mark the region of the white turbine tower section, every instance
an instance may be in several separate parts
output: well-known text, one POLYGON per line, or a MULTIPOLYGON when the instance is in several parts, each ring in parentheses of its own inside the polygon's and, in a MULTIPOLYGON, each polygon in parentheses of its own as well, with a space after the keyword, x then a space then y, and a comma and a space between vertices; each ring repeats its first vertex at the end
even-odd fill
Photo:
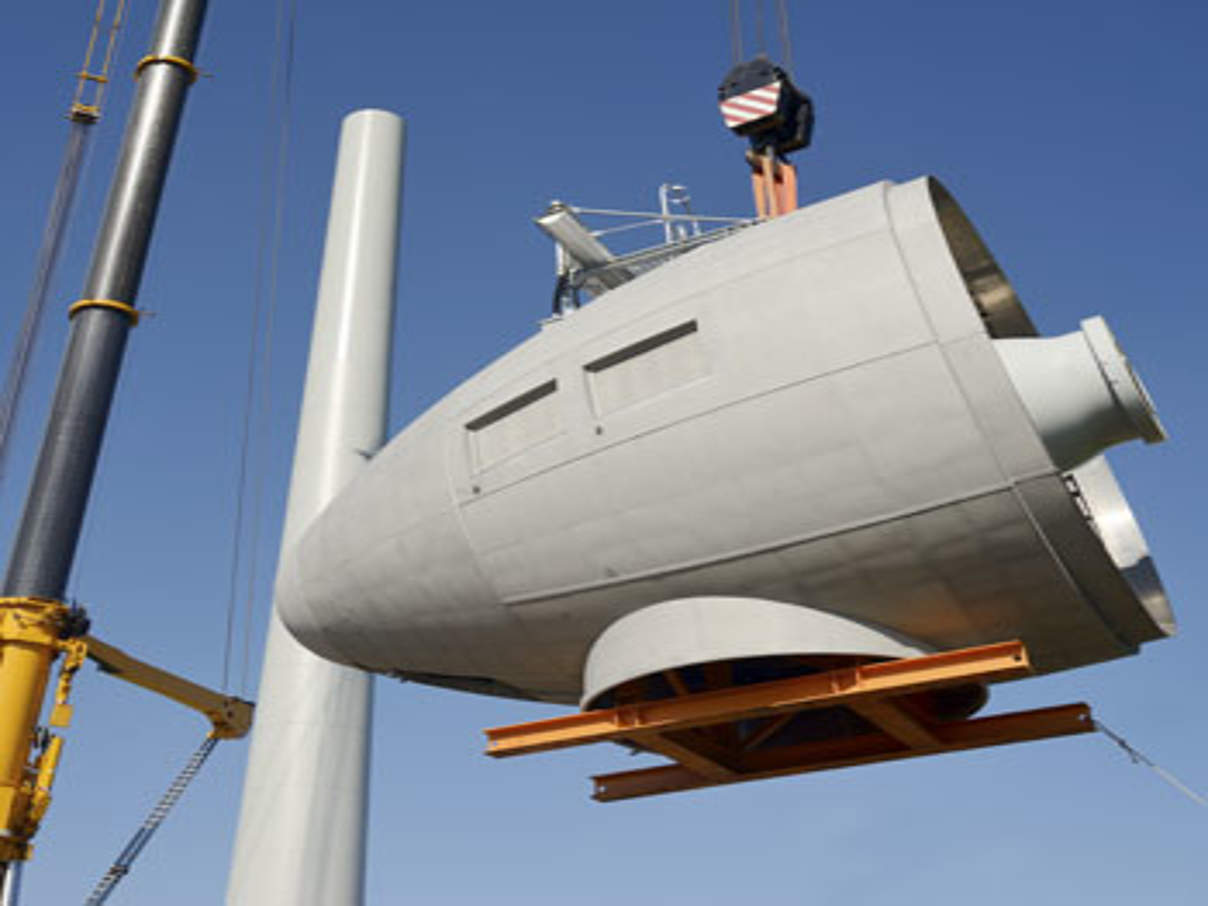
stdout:
MULTIPOLYGON (((227 897, 230 906, 264 906, 270 904, 345 906, 362 903, 372 689, 370 675, 322 660, 301 647, 285 629, 273 605, 227 897)), ((342 129, 281 550, 288 551, 316 515, 364 465, 385 440, 404 126, 398 115, 366 109, 347 116, 342 129)))

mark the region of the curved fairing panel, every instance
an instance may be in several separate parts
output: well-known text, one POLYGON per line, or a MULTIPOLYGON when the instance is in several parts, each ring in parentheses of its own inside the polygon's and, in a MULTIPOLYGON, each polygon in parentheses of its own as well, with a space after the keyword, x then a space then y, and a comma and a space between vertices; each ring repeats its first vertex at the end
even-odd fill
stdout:
MULTIPOLYGON (((935 181, 923 179, 904 185, 883 183, 811 206, 679 257, 554 323, 464 383, 389 443, 286 555, 277 601, 287 625, 311 650, 346 664, 465 688, 575 702, 590 644, 616 619, 648 604, 700 596, 750 597, 802 605, 888 629, 937 650, 1021 638, 1041 670, 1059 670, 1120 656, 1174 630, 1166 602, 1139 532, 1103 461, 1070 462, 1128 437, 1161 438, 1156 419, 1108 379, 1088 418, 1102 438, 1071 445, 1069 403, 1061 412, 1062 438, 1046 433, 1042 386, 1017 389, 1010 370, 1044 351, 1004 352, 995 346, 1036 334, 1012 289, 954 202, 935 181)), ((1051 343, 1093 379, 1104 366, 1132 375, 1095 323, 1093 355, 1069 338, 1051 343)))

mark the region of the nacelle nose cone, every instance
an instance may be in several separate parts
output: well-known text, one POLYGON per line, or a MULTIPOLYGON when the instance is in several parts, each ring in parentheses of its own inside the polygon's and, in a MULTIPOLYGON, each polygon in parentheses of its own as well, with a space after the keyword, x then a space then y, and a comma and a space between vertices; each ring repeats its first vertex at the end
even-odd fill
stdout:
POLYGON ((1072 469, 1118 443, 1138 438, 1152 444, 1166 439, 1151 398, 1102 317, 1083 320, 1078 331, 1054 338, 1000 339, 994 341, 995 348, 1055 464, 1065 470, 1072 469))

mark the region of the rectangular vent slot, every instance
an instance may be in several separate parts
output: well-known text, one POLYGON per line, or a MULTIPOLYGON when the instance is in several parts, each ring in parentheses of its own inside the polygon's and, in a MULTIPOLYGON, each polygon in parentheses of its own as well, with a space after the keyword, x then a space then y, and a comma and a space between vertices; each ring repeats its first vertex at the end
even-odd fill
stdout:
POLYGON ((481 470, 527 449, 556 434, 558 430, 556 399, 557 381, 551 380, 510 400, 469 422, 465 426, 470 438, 474 469, 481 470))
POLYGON ((598 416, 604 416, 652 398, 668 391, 691 383, 707 375, 709 366, 700 340, 696 321, 691 321, 653 335, 607 355, 586 365, 594 407, 598 416))

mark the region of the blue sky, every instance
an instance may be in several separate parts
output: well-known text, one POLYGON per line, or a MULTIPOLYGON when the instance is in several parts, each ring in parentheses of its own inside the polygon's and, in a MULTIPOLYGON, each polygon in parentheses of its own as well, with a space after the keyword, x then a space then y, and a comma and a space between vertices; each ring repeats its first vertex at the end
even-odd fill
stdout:
MULTIPOLYGON (((1205 510, 1205 304, 1195 262, 1204 257, 1206 7, 1190 2, 863 3, 790 3, 797 76, 819 109, 815 146, 798 156, 805 200, 820 199, 882 179, 940 176, 978 227, 1044 333, 1065 333, 1090 314, 1104 314, 1151 389, 1172 439, 1162 447, 1121 447, 1111 457, 1146 533, 1182 627, 1178 638, 1147 646, 1139 657, 997 689, 997 709, 1088 700, 1107 724, 1199 790, 1207 789, 1204 669, 1208 647, 1201 515, 1205 510)), ((1096 735, 600 807, 589 801, 586 775, 626 766, 624 756, 605 748, 498 763, 482 757, 480 728, 542 716, 548 708, 379 682, 368 880, 369 903, 717 904, 769 899, 790 903, 982 903, 1202 903, 1208 816, 1096 735)), ((251 651, 258 652, 289 461, 339 118, 359 106, 394 108, 410 120, 392 426, 396 431, 458 382, 529 334, 549 307, 552 253, 530 220, 552 197, 594 206, 651 207, 661 181, 686 182, 701 212, 744 215, 751 207, 741 143, 721 127, 713 92, 730 61, 725 2, 412 4, 300 2, 290 154, 271 375, 271 429, 261 435, 264 497, 251 651)), ((134 334, 72 587, 107 640, 208 683, 220 682, 238 451, 267 142, 274 4, 213 4, 198 60, 210 74, 192 92, 139 304, 158 313, 134 334)), ((79 683, 61 778, 25 884, 29 902, 80 902, 205 730, 194 715, 88 670, 79 683)), ((93 7, 87 0, 21 5, 8 12, 0 81, 6 85, 6 141, 0 144, 0 330, 7 344, 21 317, 36 247, 67 127, 62 119, 93 7)), ((112 902, 214 904, 223 891, 247 744, 225 743, 112 902)), ((40 345, 9 478, 0 489, 0 528, 7 549, 66 331, 61 309, 78 294, 131 90, 126 75, 116 79, 40 345)), ((144 50, 153 4, 135 0, 118 67, 126 74, 144 50)))

